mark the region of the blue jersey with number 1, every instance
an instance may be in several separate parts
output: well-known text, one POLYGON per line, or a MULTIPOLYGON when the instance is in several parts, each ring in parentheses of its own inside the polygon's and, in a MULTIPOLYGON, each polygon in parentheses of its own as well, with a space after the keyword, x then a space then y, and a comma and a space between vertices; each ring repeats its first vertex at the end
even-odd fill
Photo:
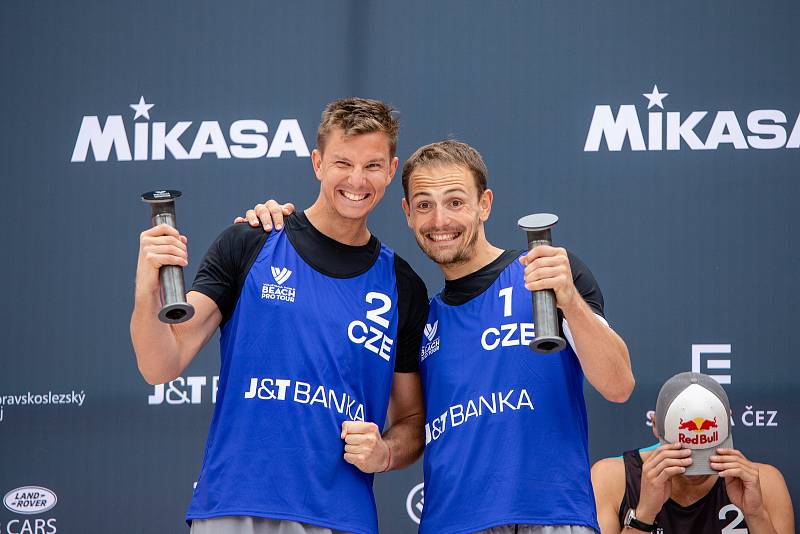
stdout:
POLYGON ((421 352, 421 372, 426 402, 426 446, 424 459, 425 491, 420 533, 452 534, 472 532, 506 524, 580 525, 598 529, 589 472, 587 421, 583 391, 584 376, 576 355, 569 346, 559 353, 544 355, 531 352, 528 346, 534 334, 531 294, 524 286, 522 264, 512 260, 488 289, 460 306, 447 305, 438 294, 432 301, 421 352))
POLYGON ((233 315, 222 329, 219 388, 201 473, 187 516, 187 520, 224 516, 256 516, 297 521, 350 532, 369 534, 377 532, 377 518, 372 488, 373 476, 363 473, 343 460, 344 448, 340 435, 343 420, 371 421, 383 428, 393 376, 398 315, 393 251, 382 246, 376 261, 366 272, 351 278, 333 278, 315 270, 298 255, 285 232, 272 232, 248 273, 233 315))

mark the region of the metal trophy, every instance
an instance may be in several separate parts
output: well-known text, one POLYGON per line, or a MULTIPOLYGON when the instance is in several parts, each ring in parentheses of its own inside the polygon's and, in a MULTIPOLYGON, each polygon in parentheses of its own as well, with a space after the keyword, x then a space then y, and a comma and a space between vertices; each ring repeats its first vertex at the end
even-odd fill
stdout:
MULTIPOLYGON (((175 265, 164 265, 159 270, 161 292, 162 308, 157 316, 162 322, 170 324, 182 323, 190 319, 194 314, 194 307, 186 301, 183 273, 182 267, 175 265)), ((181 192, 174 190, 157 190, 142 194, 142 200, 151 205, 152 223, 153 227, 164 223, 176 229, 175 200, 181 196, 181 192)))
MULTIPOLYGON (((559 325, 555 294, 551 288, 532 292, 535 337, 529 346, 532 351, 543 354, 548 354, 560 351, 566 347, 566 340, 559 335, 559 325)), ((552 245, 551 230, 559 220, 555 214, 541 213, 526 216, 519 219, 518 226, 527 233, 528 247, 529 251, 540 245, 552 245)))

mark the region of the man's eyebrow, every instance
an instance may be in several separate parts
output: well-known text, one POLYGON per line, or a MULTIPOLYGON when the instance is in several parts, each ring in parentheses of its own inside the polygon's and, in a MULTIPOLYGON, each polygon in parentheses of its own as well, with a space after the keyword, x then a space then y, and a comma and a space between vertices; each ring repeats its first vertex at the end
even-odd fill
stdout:
POLYGON ((455 187, 457 188, 452 188, 445 191, 443 195, 446 195, 454 193, 462 193, 467 194, 467 192, 464 188, 460 187, 455 187))
MULTIPOLYGON (((449 195, 454 193, 469 194, 465 189, 460 187, 455 187, 457 188, 452 188, 445 191, 442 195, 449 195)), ((411 198, 414 199, 420 196, 432 196, 430 192, 426 191, 420 191, 411 195, 411 198)))

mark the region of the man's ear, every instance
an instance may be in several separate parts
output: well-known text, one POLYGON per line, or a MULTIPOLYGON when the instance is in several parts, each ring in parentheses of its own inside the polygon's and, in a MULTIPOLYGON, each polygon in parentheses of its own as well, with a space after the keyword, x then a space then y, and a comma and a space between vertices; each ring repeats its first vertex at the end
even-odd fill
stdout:
POLYGON ((399 162, 399 158, 395 156, 391 159, 390 164, 389 173, 387 182, 387 186, 390 184, 397 170, 399 162))
POLYGON ((321 181, 321 174, 320 174, 322 162, 322 152, 318 149, 315 148, 312 152, 311 157, 313 169, 317 179, 321 181))
POLYGON ((650 420, 652 424, 652 431, 655 437, 660 439, 656 423, 655 415, 654 411, 650 416, 650 420))
POLYGON ((411 216, 411 212, 410 207, 405 197, 403 197, 401 203, 402 208, 406 218, 408 227, 412 229, 411 216))
POLYGON ((490 216, 492 207, 493 199, 493 193, 491 189, 486 189, 481 195, 480 200, 479 198, 480 213, 479 217, 482 222, 486 222, 490 216))

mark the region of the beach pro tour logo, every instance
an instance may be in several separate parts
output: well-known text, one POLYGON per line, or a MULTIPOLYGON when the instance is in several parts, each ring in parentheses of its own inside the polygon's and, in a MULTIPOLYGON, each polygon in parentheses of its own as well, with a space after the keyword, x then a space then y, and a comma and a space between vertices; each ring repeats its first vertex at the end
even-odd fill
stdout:
POLYGON ((25 486, 9 491, 4 497, 3 502, 6 508, 14 513, 31 515, 43 513, 54 508, 57 502, 57 497, 55 493, 47 488, 36 486, 25 486))
POLYGON ((262 286, 261 298, 268 300, 276 300, 290 302, 294 302, 296 295, 296 288, 288 287, 284 285, 294 272, 286 268, 282 268, 271 266, 271 273, 276 284, 268 283, 264 283, 262 286))
POLYGON ((437 337, 438 329, 438 319, 431 324, 426 324, 424 328, 424 334, 428 341, 429 342, 422 346, 420 356, 420 362, 424 361, 427 357, 439 350, 440 344, 440 338, 437 337))
POLYGON ((660 91, 655 84, 651 92, 641 94, 648 102, 645 110, 643 101, 639 106, 632 104, 619 105, 615 111, 611 105, 596 105, 593 114, 584 146, 584 152, 598 152, 604 146, 610 153, 626 150, 636 151, 715 150, 724 145, 730 145, 735 149, 800 149, 800 115, 775 109, 757 109, 745 113, 731 110, 715 111, 665 111, 665 100, 671 93, 660 91))
POLYGON ((89 152, 96 162, 117 161, 157 161, 167 159, 167 155, 176 160, 195 160, 207 155, 219 159, 241 159, 278 158, 285 154, 292 154, 296 157, 309 157, 310 153, 298 122, 295 118, 281 118, 273 132, 265 121, 258 119, 243 119, 234 121, 228 125, 212 120, 198 122, 183 120, 172 123, 156 121, 150 122, 150 114, 157 105, 145 102, 145 97, 141 96, 138 103, 128 105, 133 111, 133 118, 123 119, 123 115, 107 115, 102 120, 98 115, 83 116, 70 161, 79 163, 91 160, 89 152))

